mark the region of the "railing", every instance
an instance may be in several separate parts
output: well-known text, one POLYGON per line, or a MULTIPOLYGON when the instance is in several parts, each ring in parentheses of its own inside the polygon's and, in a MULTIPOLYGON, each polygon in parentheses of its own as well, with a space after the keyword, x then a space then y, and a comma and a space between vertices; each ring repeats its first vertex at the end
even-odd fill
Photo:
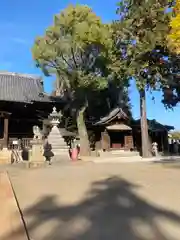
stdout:
POLYGON ((32 138, 23 138, 19 139, 15 138, 10 138, 8 143, 8 148, 12 151, 11 160, 12 163, 16 163, 20 162, 24 160, 28 160, 29 158, 29 153, 28 153, 32 146, 31 143, 32 138))
POLYGON ((31 141, 34 139, 30 138, 22 138, 21 141, 21 148, 24 149, 24 148, 27 149, 32 148, 32 146, 31 141))
MULTIPOLYGON (((32 147, 32 146, 31 142, 32 138, 20 138, 22 139, 14 138, 9 138, 8 143, 8 149, 11 150, 11 164, 20 162, 24 160, 28 160, 29 158, 29 151, 32 147)), ((0 150, 4 149, 3 148, 4 143, 4 139, 0 139, 0 150)))
POLYGON ((8 149, 12 150, 13 149, 23 150, 24 149, 30 149, 32 147, 31 142, 32 138, 24 138, 20 139, 16 138, 9 138, 8 145, 8 149))

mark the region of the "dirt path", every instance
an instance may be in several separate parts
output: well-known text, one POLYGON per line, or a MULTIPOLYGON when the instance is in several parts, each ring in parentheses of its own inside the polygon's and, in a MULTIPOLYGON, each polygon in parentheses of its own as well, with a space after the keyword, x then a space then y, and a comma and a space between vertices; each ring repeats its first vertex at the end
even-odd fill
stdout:
POLYGON ((24 170, 15 172, 11 171, 11 177, 30 235, 33 240, 120 240, 180 240, 180 169, 158 164, 143 163, 113 164, 88 164, 83 164, 64 166, 58 165, 36 170, 24 170))
POLYGON ((17 203, 14 196, 13 190, 11 186, 7 172, 0 172, 0 239, 3 240, 28 240, 26 234, 19 210, 17 203), (17 233, 16 231, 17 229, 21 230, 17 233))

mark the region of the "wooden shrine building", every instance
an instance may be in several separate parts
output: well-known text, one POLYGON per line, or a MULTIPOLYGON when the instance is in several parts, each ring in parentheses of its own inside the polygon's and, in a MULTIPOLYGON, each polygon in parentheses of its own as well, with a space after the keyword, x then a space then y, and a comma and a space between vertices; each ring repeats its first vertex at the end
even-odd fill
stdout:
MULTIPOLYGON (((115 108, 106 116, 102 118, 97 122, 93 125, 94 129, 96 149, 109 150, 114 150, 116 149, 128 151, 137 151, 141 152, 141 131, 140 120, 136 120, 130 119, 124 111, 120 108, 115 108)), ((158 146, 158 150, 161 152, 168 152, 168 131, 175 129, 173 126, 162 125, 155 120, 148 120, 149 143, 152 144, 152 142, 157 142, 158 146)))
POLYGON ((33 135, 33 126, 36 125, 42 127, 42 120, 48 117, 49 113, 52 111, 52 107, 56 105, 60 106, 61 102, 45 93, 44 92, 43 82, 41 78, 29 75, 5 72, 1 72, 0 75, 0 142, 1 148, 7 148, 11 144, 11 140, 16 139, 32 139, 33 135))
MULTIPOLYGON (((151 145, 154 141, 155 142, 158 144, 158 151, 161 152, 168 152, 169 148, 168 139, 168 133, 170 130, 174 130, 174 126, 164 125, 156 121, 155 119, 151 120, 147 119, 148 124, 149 142, 151 145)), ((133 136, 136 148, 137 148, 140 152, 142 143, 141 142, 141 131, 140 120, 132 120, 131 124, 133 131, 133 136)))
POLYGON ((134 147, 132 129, 130 125, 130 120, 124 111, 120 108, 115 108, 106 116, 102 118, 97 122, 94 125, 95 136, 96 148, 105 150, 116 149, 129 150, 129 151, 134 149, 134 147))

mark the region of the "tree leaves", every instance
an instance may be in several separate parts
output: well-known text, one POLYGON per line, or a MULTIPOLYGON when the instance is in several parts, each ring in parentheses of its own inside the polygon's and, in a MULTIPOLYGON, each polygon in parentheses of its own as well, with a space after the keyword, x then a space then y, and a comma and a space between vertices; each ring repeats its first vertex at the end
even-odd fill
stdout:
POLYGON ((105 66, 104 61, 108 53, 108 49, 112 47, 111 32, 110 26, 104 25, 92 10, 92 9, 85 5, 69 5, 67 8, 54 17, 54 25, 46 29, 45 35, 36 39, 35 43, 32 49, 33 57, 43 71, 49 74, 53 74, 56 73, 66 75, 69 80, 70 87, 74 90, 79 87, 103 87, 108 84, 105 78, 105 66))
MULTIPOLYGON (((126 43, 125 46, 126 58, 124 59, 126 62, 125 64, 128 69, 127 74, 131 73, 136 80, 138 89, 145 88, 146 85, 154 88, 156 87, 157 75, 159 80, 160 76, 160 68, 158 63, 152 61, 154 53, 153 51, 159 46, 165 46, 166 42, 166 38, 169 28, 170 14, 165 12, 169 5, 169 1, 165 0, 151 0, 147 1, 143 0, 129 0, 121 2, 120 6, 121 12, 123 8, 126 13, 123 18, 116 22, 116 28, 120 32, 116 31, 116 38, 120 38, 126 43), (147 78, 140 76, 140 72, 148 70, 147 78), (136 44, 131 44, 133 40, 136 44), (125 3, 124 7, 121 6, 125 3)), ((122 17, 120 10, 117 11, 122 17)))
POLYGON ((168 44, 169 49, 173 52, 177 54, 180 54, 180 0, 176 0, 176 4, 173 9, 175 16, 172 17, 170 25, 171 29, 169 34, 167 38, 168 44))

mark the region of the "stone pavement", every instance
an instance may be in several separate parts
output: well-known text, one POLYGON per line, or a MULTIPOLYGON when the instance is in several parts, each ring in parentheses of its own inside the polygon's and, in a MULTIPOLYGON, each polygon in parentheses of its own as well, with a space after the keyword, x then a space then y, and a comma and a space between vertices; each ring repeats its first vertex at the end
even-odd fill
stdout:
POLYGON ((110 155, 106 157, 105 156, 101 157, 91 157, 93 156, 88 157, 84 157, 83 160, 86 161, 90 161, 96 163, 127 163, 150 162, 157 162, 170 161, 168 162, 175 161, 179 161, 180 163, 180 156, 160 156, 147 158, 143 158, 140 156, 130 156, 132 157, 125 156, 121 157, 123 156, 114 155, 110 155))
POLYGON ((0 239, 3 240, 26 240, 28 239, 25 231, 23 223, 16 201, 7 172, 1 172, 0 175, 0 239), (15 233, 17 228, 21 229, 18 234, 13 234, 15 233))
MULTIPOLYGON (((130 163, 126 164, 116 163, 111 164, 109 163, 100 164, 88 163, 66 164, 55 164, 46 168, 29 170, 21 169, 11 170, 10 174, 17 197, 22 210, 31 240, 37 240, 180 240, 180 191, 179 187, 180 181, 180 165, 152 163, 130 163)), ((17 228, 14 237, 20 232, 21 228, 17 228)))

